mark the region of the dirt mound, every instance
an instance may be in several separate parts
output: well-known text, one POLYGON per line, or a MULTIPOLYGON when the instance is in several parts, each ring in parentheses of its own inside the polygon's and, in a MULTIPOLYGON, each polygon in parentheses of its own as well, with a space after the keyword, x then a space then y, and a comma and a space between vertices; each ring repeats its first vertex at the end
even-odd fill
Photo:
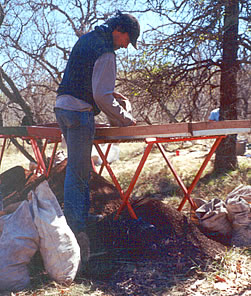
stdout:
POLYGON ((90 225, 85 229, 91 242, 91 257, 88 263, 84 268, 83 273, 83 277, 89 277, 93 279, 104 280, 101 288, 114 295, 157 295, 157 292, 172 286, 182 279, 192 276, 194 272, 198 267, 202 269, 213 259, 226 249, 223 245, 206 237, 202 232, 181 213, 172 207, 164 204, 160 201, 148 198, 137 201, 132 205, 139 220, 132 219, 128 214, 127 210, 124 211, 118 220, 114 220, 114 213, 106 216, 103 220, 96 224, 90 225))
POLYGON ((97 224, 89 225, 86 230, 91 242, 91 251, 93 255, 86 269, 85 273, 92 277, 109 277, 116 271, 121 269, 121 262, 149 262, 157 264, 159 270, 171 269, 179 272, 186 273, 194 266, 204 266, 208 260, 225 250, 223 245, 208 238, 192 223, 181 213, 169 206, 157 200, 147 199, 137 201, 132 205, 139 219, 135 220, 130 217, 126 211, 122 213, 118 220, 114 220, 114 214, 109 215, 97 224))

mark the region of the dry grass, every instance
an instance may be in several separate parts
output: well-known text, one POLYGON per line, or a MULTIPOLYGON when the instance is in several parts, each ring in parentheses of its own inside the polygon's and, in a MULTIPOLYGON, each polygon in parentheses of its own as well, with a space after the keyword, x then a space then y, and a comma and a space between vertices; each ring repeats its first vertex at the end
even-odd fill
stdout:
POLYGON ((239 295, 246 296, 251 296, 251 290, 250 280, 251 272, 251 251, 246 249, 233 248, 228 251, 226 251, 225 256, 217 258, 219 259, 208 266, 206 271, 198 269, 196 272, 197 274, 194 279, 189 279, 181 285, 174 287, 166 293, 162 294, 163 296, 174 295, 204 296, 210 295, 225 296, 235 296, 239 295), (178 290, 181 294, 176 294, 178 290))

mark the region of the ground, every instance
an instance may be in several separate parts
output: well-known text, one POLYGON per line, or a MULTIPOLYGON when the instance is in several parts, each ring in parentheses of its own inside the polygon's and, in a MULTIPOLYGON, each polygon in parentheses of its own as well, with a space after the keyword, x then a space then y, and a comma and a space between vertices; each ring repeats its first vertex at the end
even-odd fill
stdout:
MULTIPOLYGON (((175 207, 167 203, 163 203, 161 193, 135 198, 132 205, 139 219, 133 221, 126 208, 115 222, 114 216, 121 203, 118 191, 107 179, 93 172, 91 180, 91 212, 104 215, 104 219, 96 224, 89 224, 86 230, 90 240, 91 248, 91 257, 80 273, 71 287, 65 288, 54 286, 54 295, 61 295, 59 291, 66 295, 175 295, 244 295, 249 295, 248 282, 238 283, 238 273, 243 275, 247 272, 242 264, 232 267, 235 286, 228 285, 226 279, 216 272, 214 282, 216 292, 212 294, 204 275, 209 265, 213 262, 218 262, 218 267, 223 266, 226 251, 230 239, 216 236, 212 233, 206 235, 189 219, 189 215, 177 211, 175 207), (82 285, 91 287, 89 292, 83 294, 82 285)), ((5 206, 12 205, 27 197, 27 192, 43 180, 43 177, 38 178, 25 169, 24 176, 20 167, 16 171, 15 181, 19 178, 19 185, 25 177, 31 176, 25 186, 21 188, 14 188, 15 182, 11 179, 12 192, 9 192, 9 198, 5 200, 5 206)), ((35 255, 30 265, 34 295, 46 295, 46 291, 40 292, 45 285, 53 285, 44 272, 39 254, 35 255), (38 264, 41 268, 35 268, 38 264)), ((60 204, 63 208, 63 185, 66 160, 54 168, 51 176, 48 181, 60 204)), ((18 295, 32 295, 31 290, 23 293, 18 295)), ((7 181, 9 174, 4 173, 7 181)), ((184 159, 178 158, 177 161, 184 161, 184 159)), ((195 157, 202 157, 198 153, 195 157)))

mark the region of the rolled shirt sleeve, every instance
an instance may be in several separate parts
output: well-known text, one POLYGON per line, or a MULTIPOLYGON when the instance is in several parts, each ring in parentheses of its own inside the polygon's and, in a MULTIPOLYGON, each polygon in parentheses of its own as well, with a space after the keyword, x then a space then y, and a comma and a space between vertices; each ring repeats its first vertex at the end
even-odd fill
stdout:
POLYGON ((131 114, 126 111, 118 102, 112 95, 114 91, 116 78, 116 58, 114 53, 105 53, 97 59, 94 66, 92 80, 92 84, 93 96, 96 103, 100 110, 104 112, 107 116, 109 118, 119 126, 128 126, 134 124, 134 120, 131 114))

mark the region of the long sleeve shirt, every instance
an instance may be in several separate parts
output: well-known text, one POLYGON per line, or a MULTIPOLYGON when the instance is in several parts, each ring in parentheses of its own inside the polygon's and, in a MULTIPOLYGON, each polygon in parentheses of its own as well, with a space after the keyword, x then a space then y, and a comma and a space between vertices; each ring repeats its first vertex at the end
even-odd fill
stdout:
MULTIPOLYGON (((118 102, 113 96, 115 86, 116 76, 116 58, 115 54, 110 52, 102 55, 96 60, 93 71, 92 80, 92 86, 93 96, 96 103, 99 108, 118 126, 128 126, 133 124, 134 120, 131 114, 126 111, 118 102)), ((69 95, 62 95, 57 97, 56 105, 55 107, 69 110, 78 111, 83 111, 91 109, 91 105, 83 101, 69 95)))

